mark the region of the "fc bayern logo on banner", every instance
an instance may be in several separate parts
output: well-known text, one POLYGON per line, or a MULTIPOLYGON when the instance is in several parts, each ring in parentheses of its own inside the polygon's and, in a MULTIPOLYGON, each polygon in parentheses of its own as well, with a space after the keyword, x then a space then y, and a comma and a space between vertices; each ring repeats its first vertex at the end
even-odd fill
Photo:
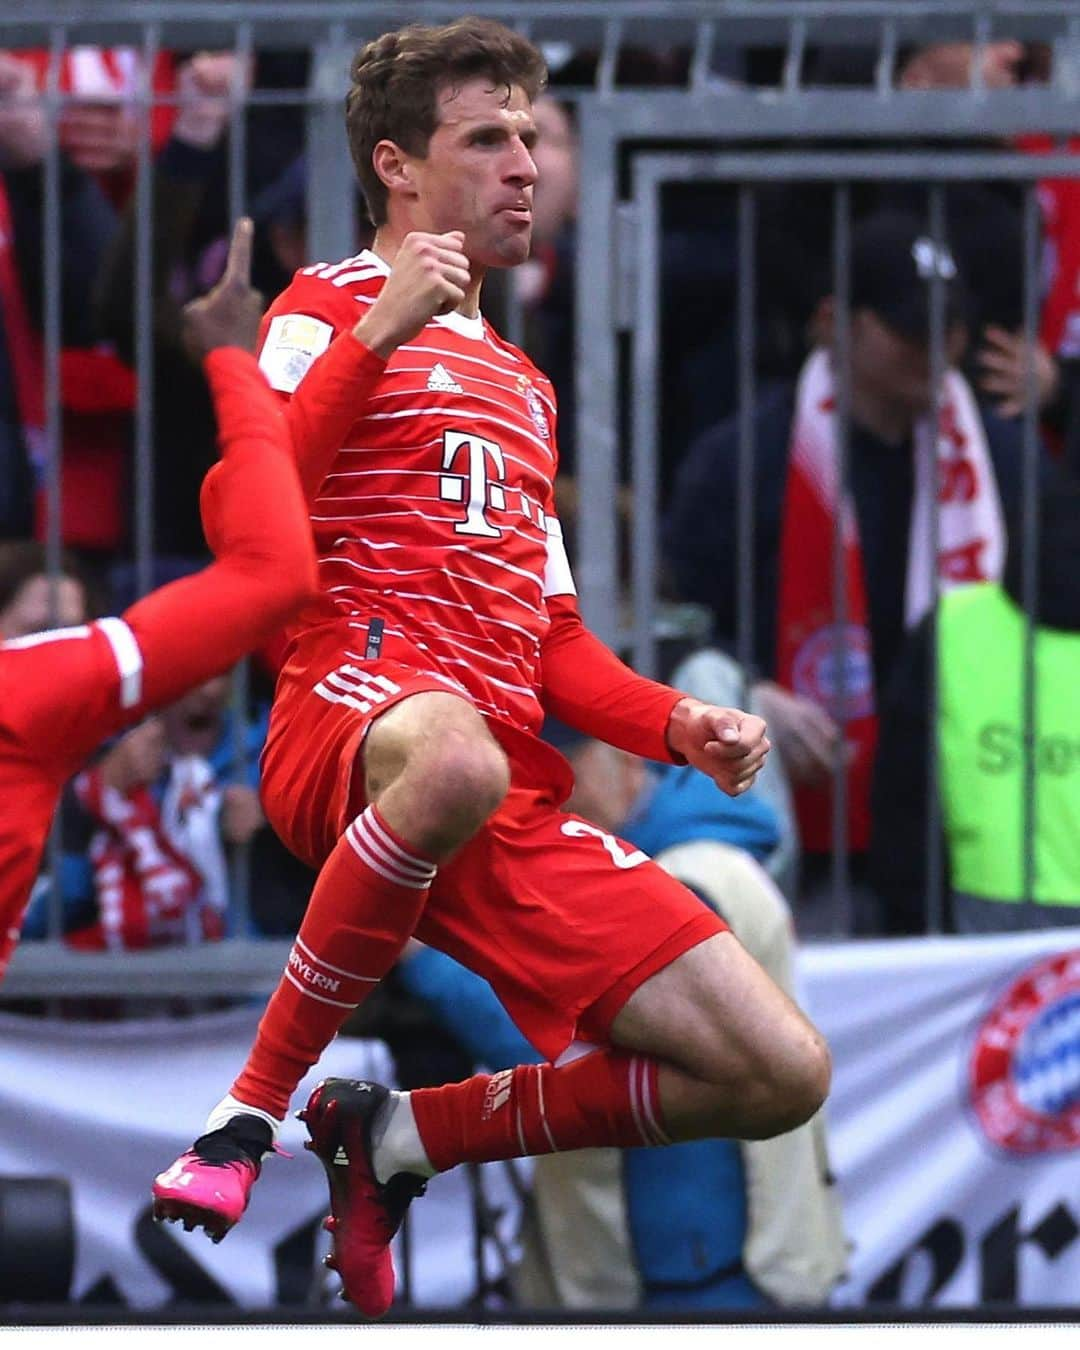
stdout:
POLYGON ((987 1139, 1006 1152, 1026 1156, 1080 1148, 1080 948, 1042 960, 1025 971, 995 1003, 978 1027, 969 1066, 969 1089, 972 1110, 987 1139))

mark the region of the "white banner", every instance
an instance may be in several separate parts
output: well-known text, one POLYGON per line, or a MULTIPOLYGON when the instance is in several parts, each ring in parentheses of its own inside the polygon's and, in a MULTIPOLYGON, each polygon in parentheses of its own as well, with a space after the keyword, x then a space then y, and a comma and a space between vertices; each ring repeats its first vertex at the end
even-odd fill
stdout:
MULTIPOLYGON (((146 1021, 90 1025, 0 1014, 0 1188, 6 1177, 60 1177, 70 1181, 74 1211, 76 1259, 72 1299, 148 1308, 171 1302, 235 1303, 247 1307, 330 1301, 340 1282, 323 1271, 321 1262, 330 1245, 320 1223, 329 1210, 322 1165, 303 1149, 304 1126, 289 1116, 279 1140, 294 1158, 268 1157, 244 1218, 222 1243, 214 1246, 202 1232, 185 1233, 179 1224, 155 1224, 150 1214, 152 1178, 193 1142, 211 1108, 228 1089, 252 1042, 260 1010, 245 1008, 178 1021, 146 1021)), ((410 1211, 412 1297, 419 1304, 450 1307, 472 1298, 477 1283, 469 1176, 460 1169, 432 1180, 426 1197, 410 1211)), ((394 1068, 387 1048, 380 1042, 338 1038, 294 1097, 298 1107, 322 1076, 369 1077, 392 1083, 394 1068)), ((510 1243, 519 1211, 502 1166, 482 1168, 485 1195, 503 1214, 499 1230, 510 1243)), ((485 1276, 502 1273, 495 1245, 486 1243, 485 1276)))
MULTIPOLYGON (((801 974, 811 1012, 831 1043, 836 1073, 828 1112, 832 1161, 844 1200, 846 1228, 853 1244, 849 1279, 838 1292, 836 1303, 1080 1305, 1080 949, 1075 931, 1020 936, 822 945, 802 952, 801 974)), ((268 1158, 244 1221, 220 1244, 149 1219, 152 1176, 186 1148, 240 1066, 254 1033, 258 1009, 242 1009, 188 1020, 91 1025, 0 1015, 0 1177, 64 1177, 72 1186, 77 1244, 72 1298, 149 1308, 173 1301, 233 1302, 249 1308, 308 1301, 328 1240, 319 1225, 328 1207, 322 1169, 302 1148, 304 1127, 290 1118, 281 1139, 295 1159, 268 1158)), ((411 1268, 413 1301, 430 1306, 459 1305, 477 1293, 471 1176, 459 1169, 434 1180, 426 1197, 411 1208, 411 1268)), ((321 1075, 390 1078, 394 1069, 381 1043, 337 1040, 295 1097, 298 1105, 321 1075)), ((499 1277, 521 1212, 503 1164, 480 1169, 486 1197, 500 1212, 500 1244, 486 1243, 485 1276, 499 1277)), ((313 1294, 320 1303, 337 1287, 332 1275, 313 1294)))
POLYGON ((846 1228, 854 1246, 848 1279, 835 1300, 843 1306, 879 1302, 965 1306, 1002 1302, 1032 1305, 1080 1305, 1080 932, 1060 930, 1027 935, 913 940, 812 947, 803 952, 801 967, 810 1010, 829 1041, 834 1056, 834 1087, 827 1108, 831 1154, 843 1198, 846 1228))

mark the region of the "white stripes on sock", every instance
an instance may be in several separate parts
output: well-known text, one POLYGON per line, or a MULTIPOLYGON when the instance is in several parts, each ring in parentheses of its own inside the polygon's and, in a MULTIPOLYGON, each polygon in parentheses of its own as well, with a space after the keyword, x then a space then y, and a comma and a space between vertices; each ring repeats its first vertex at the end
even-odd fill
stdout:
POLYGON ((654 1102, 650 1079, 648 1061, 639 1055, 631 1059, 629 1071, 630 1104, 634 1121, 644 1144, 654 1146, 671 1144, 672 1140, 660 1125, 657 1108, 658 1104, 654 1102))
POLYGON ((374 806, 370 806, 346 829, 345 836, 352 848, 365 864, 378 874, 398 885, 420 890, 428 889, 438 871, 435 865, 408 852, 397 843, 379 819, 374 806))

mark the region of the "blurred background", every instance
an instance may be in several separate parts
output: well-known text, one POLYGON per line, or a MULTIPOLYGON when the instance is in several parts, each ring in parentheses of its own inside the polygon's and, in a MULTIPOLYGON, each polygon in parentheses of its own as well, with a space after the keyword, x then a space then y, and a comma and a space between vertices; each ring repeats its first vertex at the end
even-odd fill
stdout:
MULTIPOLYGON (((485 284, 484 314, 552 377, 560 400, 558 501, 587 622, 638 669, 708 699, 765 715, 775 749, 757 788, 734 802, 683 769, 650 765, 552 724, 544 733, 576 767, 574 810, 649 852, 724 916, 750 951, 806 1004, 834 1049, 835 1091, 821 1118, 776 1142, 579 1153, 440 1176, 398 1241, 400 1316, 532 1314, 815 1317, 844 1310, 1067 1309, 1080 1303, 1080 348, 1080 14, 1069 0, 545 0, 468 6, 519 27, 545 51, 551 84, 540 100, 533 257, 485 284)), ((210 399, 178 336, 180 307, 217 281, 235 216, 255 219, 255 282, 270 300, 302 265, 356 254, 371 238, 344 141, 343 96, 355 47, 406 20, 447 21, 459 6, 289 0, 7 0, 0 18, 0 635, 12 638, 118 611, 151 588, 205 564, 197 488, 216 455, 210 399)), ((190 1314, 327 1317, 337 1286, 322 1268, 324 1183, 312 1159, 271 1159, 245 1223, 220 1247, 151 1223, 149 1181, 188 1140, 242 1055, 305 906, 313 876, 274 839, 258 804, 258 765, 276 668, 266 651, 108 746, 68 789, 0 1004, 0 1320, 190 1314)), ((481 980, 418 943, 329 1051, 322 1069, 419 1087, 535 1058, 481 980)))

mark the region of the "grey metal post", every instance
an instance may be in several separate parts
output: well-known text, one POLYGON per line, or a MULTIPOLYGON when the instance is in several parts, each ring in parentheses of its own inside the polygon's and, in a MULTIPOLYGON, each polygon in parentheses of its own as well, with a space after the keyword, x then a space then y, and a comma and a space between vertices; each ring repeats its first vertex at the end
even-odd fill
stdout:
POLYGON ((588 528, 577 533, 575 565, 584 618, 596 634, 611 645, 615 641, 619 608, 616 578, 617 536, 617 365, 612 237, 615 229, 616 169, 606 107, 593 95, 584 96, 578 103, 581 135, 581 181, 588 184, 589 209, 579 218, 575 307, 575 350, 578 396, 578 479, 582 514, 588 517, 588 528))
MULTIPOLYGON (((838 183, 834 192, 833 262, 835 327, 834 378, 836 393, 835 428, 838 503, 834 528, 832 561, 835 686, 832 712, 841 730, 845 726, 847 706, 847 637, 848 615, 844 523, 848 490, 851 393, 851 219, 850 184, 838 183)), ((849 796, 847 755, 840 753, 834 766, 832 800, 832 929, 836 936, 850 933, 852 925, 848 816, 849 796)))
POLYGON ((336 22, 329 26, 326 37, 312 48, 309 92, 312 99, 307 112, 307 210, 308 252, 311 260, 335 261, 352 254, 356 247, 357 230, 355 180, 344 129, 344 101, 348 86, 348 71, 351 54, 344 23, 336 22))
MULTIPOLYGON (((937 653, 937 626, 940 579, 939 564, 941 515, 937 487, 937 463, 946 370, 945 335, 945 282, 935 262, 929 281, 929 349, 931 392, 931 452, 934 458, 928 537, 915 545, 926 548, 931 562, 932 596, 930 617, 931 639, 928 645, 927 694, 931 733, 927 738, 926 787, 926 824, 927 930, 939 934, 944 929, 944 902, 942 882, 942 832, 939 774, 939 687, 937 653)), ((936 182, 929 189, 929 230, 938 258, 946 245, 944 188, 936 182)))
POLYGON ((755 368, 756 345, 756 198, 754 186, 743 183, 738 188, 738 233, 737 240, 738 272, 737 325, 738 361, 738 444, 736 504, 736 656, 744 673, 753 669, 755 650, 755 524, 756 391, 755 368))
MULTIPOLYGON (((48 131, 44 170, 44 317, 43 321, 45 426, 44 433, 46 497, 46 565, 49 578, 49 626, 59 626, 59 589, 62 549, 62 454, 63 420, 61 401, 60 356, 62 337, 62 229, 58 123, 62 100, 59 93, 60 69, 67 37, 63 26, 52 32, 44 98, 48 131)), ((50 937, 61 938, 64 925, 64 910, 61 883, 62 840, 59 812, 51 827, 47 851, 50 879, 47 928, 50 937)), ((42 445, 31 446, 32 455, 40 456, 42 445)), ((34 475, 40 471, 40 462, 34 462, 34 475)))
MULTIPOLYGON (((242 23, 237 26, 234 47, 237 63, 231 96, 228 155, 229 224, 232 229, 245 209, 247 166, 246 108, 243 99, 243 82, 252 58, 251 24, 242 23)), ((246 784, 247 739, 250 684, 250 665, 245 658, 234 669, 231 682, 230 701, 234 782, 241 785, 246 784)), ((234 847, 229 866, 229 907, 234 931, 245 933, 250 924, 251 848, 249 843, 234 847)))
POLYGON ((134 347, 137 384, 134 430, 135 458, 135 566, 137 595, 143 596, 153 588, 154 538, 154 448, 153 444, 154 306, 152 256, 153 246, 153 202, 151 126, 153 106, 153 72, 159 48, 159 25, 152 23, 146 26, 141 52, 137 106, 138 135, 134 205, 135 215, 135 332, 134 347))
POLYGON ((660 193, 641 185, 638 175, 635 179, 636 248, 634 252, 637 272, 632 340, 631 437, 631 462, 633 497, 633 515, 630 546, 631 590, 632 663, 637 671, 654 678, 658 672, 656 582, 659 565, 659 484, 658 461, 662 448, 659 436, 659 374, 661 357, 657 316, 660 311, 661 293, 660 228, 660 193))
POLYGON ((1039 254, 1041 239, 1041 217, 1035 184, 1025 186, 1023 217, 1024 264, 1023 287, 1024 336, 1028 352, 1022 450, 1022 539, 1018 542, 1022 552, 1022 600, 1025 617, 1023 655, 1022 707, 1023 711, 1023 902, 1030 905, 1036 897, 1035 838, 1038 827, 1038 733, 1036 671, 1036 640, 1039 573, 1040 506, 1039 499, 1038 391, 1033 348, 1038 339, 1039 287, 1039 254))
MULTIPOLYGON (((60 355, 62 340, 62 238, 60 170, 58 124, 61 107, 59 88, 60 70, 66 38, 64 30, 60 28, 53 32, 44 95, 48 129, 47 147, 44 168, 44 368, 46 512, 46 562, 51 584, 49 604, 51 626, 58 626, 59 597, 58 592, 62 547, 62 416, 60 378, 60 355)), ((32 447, 35 454, 41 451, 41 445, 32 447)))

